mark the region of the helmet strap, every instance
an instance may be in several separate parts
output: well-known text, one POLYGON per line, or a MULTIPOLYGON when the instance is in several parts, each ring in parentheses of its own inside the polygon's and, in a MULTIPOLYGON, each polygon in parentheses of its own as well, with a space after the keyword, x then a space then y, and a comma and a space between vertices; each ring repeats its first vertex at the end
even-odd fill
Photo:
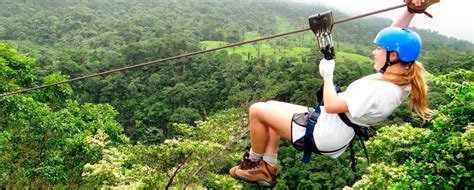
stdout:
POLYGON ((387 51, 386 54, 386 60, 384 66, 381 68, 379 72, 383 74, 388 67, 389 66, 394 65, 394 64, 402 62, 400 59, 396 60, 397 61, 390 62, 390 54, 393 52, 391 51, 387 51))

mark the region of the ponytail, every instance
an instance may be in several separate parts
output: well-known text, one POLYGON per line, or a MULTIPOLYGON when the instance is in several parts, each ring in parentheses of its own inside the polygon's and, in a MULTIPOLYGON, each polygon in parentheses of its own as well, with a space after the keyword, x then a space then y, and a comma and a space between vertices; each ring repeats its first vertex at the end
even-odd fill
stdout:
MULTIPOLYGON (((383 80, 385 80, 401 86, 410 85, 412 90, 411 95, 411 100, 410 104, 413 110, 424 120, 428 120, 432 114, 432 110, 429 109, 427 102, 427 93, 428 89, 424 75, 425 70, 422 64, 416 61, 415 60, 412 64, 406 65, 408 71, 403 75, 398 75, 395 77, 388 77, 383 80)), ((384 73, 390 75, 394 75, 396 74, 390 73, 384 73)), ((404 62, 399 64, 405 64, 404 62)))
POLYGON ((427 98, 428 88, 424 75, 425 70, 422 64, 416 61, 411 65, 411 66, 408 72, 409 77, 411 74, 411 78, 412 80, 410 82, 412 90, 411 99, 411 105, 412 107, 419 116, 425 120, 427 120, 432 114, 432 110, 429 109, 427 102, 427 98))

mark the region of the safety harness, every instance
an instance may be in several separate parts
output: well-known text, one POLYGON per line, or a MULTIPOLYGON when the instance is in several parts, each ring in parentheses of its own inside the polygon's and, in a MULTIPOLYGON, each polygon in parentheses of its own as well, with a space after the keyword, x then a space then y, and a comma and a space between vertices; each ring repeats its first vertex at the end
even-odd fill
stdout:
POLYGON ((339 151, 348 146, 346 145, 336 150, 328 151, 318 150, 316 146, 314 146, 314 138, 313 134, 315 125, 316 124, 321 112, 320 108, 323 104, 323 102, 318 101, 318 103, 315 107, 309 118, 307 120, 306 128, 304 137, 304 145, 302 162, 307 164, 310 160, 312 152, 325 153, 331 153, 339 151))
MULTIPOLYGON (((354 172, 356 168, 355 152, 353 144, 354 140, 358 139, 363 149, 368 162, 370 163, 364 141, 368 140, 369 136, 368 132, 368 128, 352 123, 345 113, 338 113, 339 118, 349 127, 354 129, 355 134, 350 143, 336 150, 328 151, 317 150, 317 146, 313 146, 314 138, 313 134, 315 125, 321 112, 320 106, 324 106, 323 97, 323 87, 322 85, 317 94, 318 102, 310 116, 307 120, 306 129, 304 137, 304 152, 302 160, 303 163, 308 163, 310 160, 312 152, 325 153, 332 153, 337 152, 349 146, 351 151, 351 167, 354 172)), ((311 30, 315 33, 321 52, 323 53, 326 60, 332 60, 335 56, 331 31, 334 23, 332 15, 332 12, 328 11, 319 14, 313 15, 309 17, 309 23, 311 30)), ((336 86, 336 92, 341 92, 340 88, 336 86)), ((386 62, 385 68, 388 67, 386 62)), ((389 55, 387 52, 387 59, 389 55)), ((395 63, 389 63, 394 65, 395 63)))
MULTIPOLYGON (((369 164, 370 162, 367 150, 364 141, 368 140, 370 136, 369 137, 368 127, 361 126, 354 123, 350 121, 350 120, 345 113, 338 113, 339 118, 349 127, 354 128, 355 135, 349 144, 345 145, 339 149, 328 151, 317 150, 317 147, 309 146, 313 144, 314 138, 313 134, 314 130, 314 127, 321 112, 320 106, 324 106, 323 97, 322 98, 323 91, 323 87, 322 85, 318 92, 318 102, 313 111, 308 119, 305 132, 304 139, 305 143, 304 152, 302 160, 303 163, 309 163, 312 152, 325 153, 332 153, 337 152, 349 146, 351 153, 351 169, 355 172, 356 168, 356 164, 355 153, 353 142, 357 139, 360 143, 364 151, 365 156, 369 164)), ((340 88, 336 86, 336 91, 337 93, 341 92, 340 88)))

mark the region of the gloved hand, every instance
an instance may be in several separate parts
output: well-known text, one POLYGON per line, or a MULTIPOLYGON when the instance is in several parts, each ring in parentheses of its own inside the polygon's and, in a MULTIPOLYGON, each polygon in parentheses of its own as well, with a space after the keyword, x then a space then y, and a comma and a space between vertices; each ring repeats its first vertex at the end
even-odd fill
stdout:
POLYGON ((327 60, 331 60, 334 59, 335 55, 334 50, 333 46, 332 48, 328 43, 328 45, 320 50, 323 54, 325 59, 327 60))
POLYGON ((423 13, 429 17, 432 18, 432 15, 425 11, 429 6, 435 3, 437 3, 441 0, 404 0, 408 5, 408 11, 411 13, 423 13))
POLYGON ((335 69, 335 63, 334 59, 328 60, 327 60, 323 58, 320 62, 319 67, 319 71, 321 76, 324 80, 328 79, 332 79, 333 77, 334 67, 335 69))

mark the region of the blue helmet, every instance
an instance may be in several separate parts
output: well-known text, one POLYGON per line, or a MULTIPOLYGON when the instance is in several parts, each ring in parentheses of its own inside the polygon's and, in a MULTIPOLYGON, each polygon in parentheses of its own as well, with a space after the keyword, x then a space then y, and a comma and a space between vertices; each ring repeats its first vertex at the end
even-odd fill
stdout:
POLYGON ((392 27, 387 27, 379 32, 373 42, 378 45, 383 47, 387 51, 394 51, 398 52, 401 61, 406 62, 410 62, 415 61, 418 57, 421 51, 422 43, 420 36, 415 32, 409 29, 404 28, 392 27))

